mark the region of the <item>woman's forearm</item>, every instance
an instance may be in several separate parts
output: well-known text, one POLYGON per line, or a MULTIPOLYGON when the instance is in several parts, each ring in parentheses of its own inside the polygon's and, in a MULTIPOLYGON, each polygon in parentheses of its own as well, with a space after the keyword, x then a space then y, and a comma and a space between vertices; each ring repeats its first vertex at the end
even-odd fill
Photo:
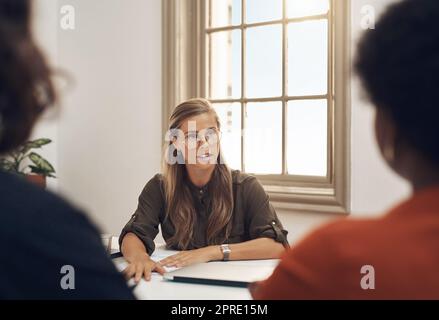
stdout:
MULTIPOLYGON (((267 259, 278 259, 282 255, 285 250, 285 247, 281 243, 277 242, 273 239, 267 238, 260 238, 236 244, 229 244, 231 251, 229 259, 232 260, 244 260, 267 259)), ((212 250, 216 252, 214 260, 222 260, 223 258, 222 252, 220 246, 213 246, 212 250)))
POLYGON ((122 241, 121 251, 124 257, 128 259, 141 255, 145 255, 148 256, 146 249, 144 245, 140 239, 133 233, 127 233, 124 237, 122 241))
MULTIPOLYGON (((284 246, 272 239, 266 238, 257 239, 237 244, 229 244, 231 251, 229 258, 231 260, 247 260, 270 259, 280 258, 285 250, 284 246)), ((223 254, 220 246, 218 245, 209 246, 192 250, 181 251, 160 261, 163 266, 180 268, 197 263, 205 263, 211 261, 223 260, 223 254)))

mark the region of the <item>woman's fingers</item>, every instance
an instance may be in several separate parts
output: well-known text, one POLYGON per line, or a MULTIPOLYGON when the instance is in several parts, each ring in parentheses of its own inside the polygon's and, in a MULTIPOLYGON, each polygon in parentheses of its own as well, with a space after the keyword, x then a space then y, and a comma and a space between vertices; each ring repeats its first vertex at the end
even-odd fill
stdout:
POLYGON ((178 262, 176 267, 184 267, 189 265, 195 263, 195 257, 191 256, 186 256, 188 257, 185 257, 178 262))
POLYGON ((185 259, 186 258, 178 258, 176 259, 167 265, 165 266, 172 267, 179 267, 185 259))
POLYGON ((151 279, 151 270, 149 266, 145 266, 144 269, 144 278, 146 281, 150 281, 151 279))
POLYGON ((137 283, 141 280, 142 276, 148 282, 151 278, 151 274, 153 270, 163 275, 166 271, 160 263, 156 263, 151 260, 147 262, 136 262, 132 263, 126 268, 122 272, 127 280, 134 277, 134 281, 137 283))
POLYGON ((189 252, 191 251, 182 251, 178 253, 170 256, 166 258, 161 261, 162 263, 164 262, 168 262, 185 256, 191 253, 189 252))
POLYGON ((166 258, 158 262, 155 262, 151 260, 147 261, 136 261, 130 264, 123 272, 124 276, 128 279, 134 277, 134 281, 137 283, 141 280, 142 276, 146 281, 151 281, 151 275, 152 271, 157 272, 162 275, 167 272, 164 267, 175 267, 179 268, 187 266, 195 263, 200 261, 200 256, 197 251, 183 251, 179 253, 166 258))
POLYGON ((173 265, 175 262, 175 260, 169 260, 167 261, 160 261, 161 265, 166 266, 164 267, 169 267, 173 265))
POLYGON ((174 256, 170 257, 164 259, 160 261, 161 264, 165 266, 169 266, 174 263, 178 260, 178 257, 174 256))
POLYGON ((182 252, 177 254, 166 258, 160 261, 160 262, 163 266, 170 267, 171 267, 175 266, 184 259, 186 259, 189 255, 190 257, 190 253, 184 251, 182 252))
POLYGON ((186 255, 174 259, 166 264, 163 264, 167 267, 182 267, 187 265, 187 262, 191 260, 191 255, 186 255))
POLYGON ((135 277, 134 279, 136 283, 138 283, 142 277, 142 276, 144 272, 144 268, 142 264, 137 264, 135 268, 135 277))
POLYGON ((172 256, 171 256, 161 260, 160 262, 161 264, 166 266, 168 264, 175 260, 175 255, 174 255, 172 256))
POLYGON ((175 255, 166 258, 161 261, 162 265, 168 267, 178 267, 178 268, 187 266, 195 263, 202 262, 208 262, 209 258, 203 253, 206 251, 198 250, 192 250, 190 251, 183 251, 175 255))
POLYGON ((154 271, 155 271, 162 275, 165 273, 166 273, 166 271, 163 266, 162 266, 160 262, 157 262, 155 265, 154 271))

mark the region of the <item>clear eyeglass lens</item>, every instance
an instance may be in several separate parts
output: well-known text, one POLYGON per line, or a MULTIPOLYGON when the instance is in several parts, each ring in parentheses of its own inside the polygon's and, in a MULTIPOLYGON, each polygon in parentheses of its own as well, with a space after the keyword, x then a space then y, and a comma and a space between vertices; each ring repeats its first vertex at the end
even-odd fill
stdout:
POLYGON ((199 134, 195 132, 194 133, 190 133, 185 136, 185 139, 186 143, 194 143, 203 142, 205 141, 209 143, 210 142, 215 142, 219 141, 220 137, 220 132, 217 130, 210 129, 205 133, 203 134, 199 134))

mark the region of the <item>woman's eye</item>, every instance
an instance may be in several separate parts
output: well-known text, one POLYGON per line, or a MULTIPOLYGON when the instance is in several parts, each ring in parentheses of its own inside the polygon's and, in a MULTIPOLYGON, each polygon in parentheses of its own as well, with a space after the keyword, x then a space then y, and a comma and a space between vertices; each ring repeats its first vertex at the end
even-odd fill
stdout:
POLYGON ((219 139, 219 135, 216 131, 212 131, 206 134, 206 139, 211 141, 218 141, 219 139))
POLYGON ((205 135, 207 141, 211 141, 211 140, 215 139, 215 134, 213 133, 208 133, 207 135, 206 133, 206 137, 205 135))

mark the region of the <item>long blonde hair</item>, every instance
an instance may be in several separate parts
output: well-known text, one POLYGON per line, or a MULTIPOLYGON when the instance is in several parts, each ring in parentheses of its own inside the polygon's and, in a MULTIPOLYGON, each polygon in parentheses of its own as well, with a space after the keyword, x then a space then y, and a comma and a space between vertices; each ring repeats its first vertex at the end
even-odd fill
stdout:
MULTIPOLYGON (((168 246, 184 250, 193 245, 194 233, 194 226, 196 225, 197 215, 187 180, 186 165, 177 163, 171 164, 166 157, 173 142, 169 141, 165 146, 165 156, 163 160, 163 166, 164 184, 166 204, 166 219, 170 219, 175 229, 175 233, 167 242, 168 246)), ((217 244, 222 244, 230 236, 232 218, 233 204, 232 177, 229 167, 225 164, 221 154, 221 147, 220 149, 217 162, 209 184, 211 195, 211 212, 209 215, 206 233, 208 245, 217 244)), ((218 129, 220 129, 220 123, 218 115, 208 100, 198 98, 186 101, 177 106, 172 113, 169 120, 169 131, 179 129, 185 120, 206 113, 213 115, 217 123, 218 129)))

